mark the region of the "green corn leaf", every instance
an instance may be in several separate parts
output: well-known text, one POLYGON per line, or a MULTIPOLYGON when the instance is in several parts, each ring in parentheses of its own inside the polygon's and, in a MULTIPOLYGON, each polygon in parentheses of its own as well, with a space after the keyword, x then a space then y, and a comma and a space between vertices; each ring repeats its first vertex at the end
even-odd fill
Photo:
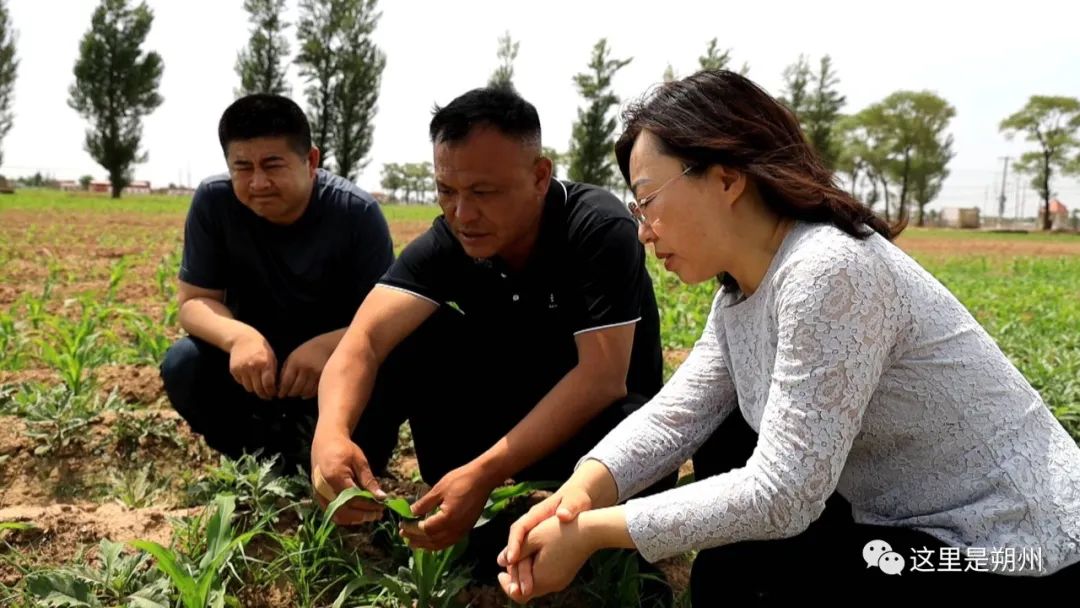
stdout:
POLYGON ((143 540, 135 540, 128 543, 133 547, 150 554, 157 559, 157 567, 169 577, 180 593, 182 603, 189 608, 202 608, 203 599, 198 596, 196 582, 191 576, 178 562, 172 551, 155 542, 143 540))
POLYGON ((383 501, 378 501, 372 493, 366 490, 355 488, 348 488, 342 492, 329 504, 326 512, 328 518, 332 518, 334 514, 344 504, 355 498, 361 498, 377 502, 379 502, 403 518, 411 520, 419 519, 419 517, 413 514, 409 502, 403 498, 390 498, 383 501))
POLYGON ((384 581, 380 578, 365 576, 360 576, 350 581, 341 591, 334 602, 331 608, 343 608, 346 600, 354 594, 358 590, 364 587, 371 587, 379 584, 384 581))
POLYGON ((5 530, 20 531, 32 530, 37 528, 33 524, 20 522, 0 522, 0 532, 5 530))

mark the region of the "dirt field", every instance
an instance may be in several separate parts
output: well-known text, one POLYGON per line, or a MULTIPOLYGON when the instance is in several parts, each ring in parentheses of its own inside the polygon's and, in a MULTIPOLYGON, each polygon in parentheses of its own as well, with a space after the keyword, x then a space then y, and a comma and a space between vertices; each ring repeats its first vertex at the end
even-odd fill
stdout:
MULTIPOLYGON (((7 209, 0 205, 0 310, 17 330, 0 353, 0 394, 7 390, 8 398, 25 382, 54 386, 65 382, 58 370, 45 362, 40 343, 49 340, 62 320, 77 322, 92 303, 100 304, 97 349, 112 349, 107 358, 87 370, 96 380, 96 397, 116 403, 69 432, 70 437, 44 452, 25 415, 0 415, 0 522, 32 522, 35 530, 0 533, 2 540, 22 557, 0 560, 0 583, 12 587, 28 569, 68 562, 89 551, 104 537, 121 542, 144 538, 168 545, 172 520, 199 512, 186 491, 218 460, 169 408, 151 355, 181 334, 175 322, 174 287, 184 215, 180 212, 151 214, 7 209), (124 506, 116 493, 138 491, 137 483, 129 480, 141 473, 156 490, 143 507, 124 506), (156 323, 156 348, 137 341, 130 311, 156 323)), ((1014 235, 964 235, 946 232, 913 231, 897 241, 902 248, 920 256, 1058 257, 1080 255, 1080 237, 1066 236, 1022 240, 1014 235)), ((429 227, 431 221, 410 219, 390 222, 397 249, 429 227)), ((415 462, 405 450, 393 467, 397 483, 410 484, 415 476, 415 462)), ((686 560, 672 560, 665 568, 676 585, 684 588, 689 574, 686 560)), ((490 588, 470 591, 480 606, 505 605, 505 599, 490 588)), ((288 593, 271 593, 251 605, 292 606, 288 593)), ((664 355, 669 368, 686 358, 686 348, 670 348, 664 355)))

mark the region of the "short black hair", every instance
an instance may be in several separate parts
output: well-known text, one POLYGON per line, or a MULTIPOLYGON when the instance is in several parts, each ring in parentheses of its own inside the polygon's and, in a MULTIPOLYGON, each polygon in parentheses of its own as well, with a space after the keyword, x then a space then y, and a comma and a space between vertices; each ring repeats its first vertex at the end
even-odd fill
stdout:
POLYGON ((228 143, 239 140, 248 140, 263 137, 285 137, 290 147, 303 157, 311 150, 312 140, 310 124, 303 110, 293 101, 287 97, 271 94, 253 94, 239 98, 227 108, 220 119, 218 131, 220 143, 223 151, 227 156, 228 143))
POLYGON ((510 87, 487 87, 474 89, 458 97, 443 107, 436 106, 429 130, 432 143, 448 142, 455 143, 466 139, 475 126, 489 126, 510 137, 520 137, 524 142, 533 144, 539 147, 541 139, 541 127, 537 109, 510 87))

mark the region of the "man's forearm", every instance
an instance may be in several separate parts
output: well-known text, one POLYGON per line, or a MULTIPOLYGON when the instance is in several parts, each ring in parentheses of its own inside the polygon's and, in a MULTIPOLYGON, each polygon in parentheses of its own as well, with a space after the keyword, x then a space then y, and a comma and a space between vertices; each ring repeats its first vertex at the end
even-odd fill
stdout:
POLYGON ((329 352, 334 351, 347 331, 347 328, 343 328, 336 330, 319 335, 311 339, 311 342, 317 343, 329 352))
POLYGON ((350 435, 355 428, 364 410, 373 390, 379 364, 376 356, 370 351, 353 360, 340 350, 335 350, 324 369, 319 383, 318 400, 319 413, 317 427, 318 431, 350 435))
POLYGON ((181 305, 178 316, 181 327, 191 335, 210 343, 228 353, 236 341, 244 334, 257 331, 253 327, 235 319, 229 309, 222 302, 204 297, 195 297, 187 300, 181 305))
POLYGON ((499 483, 546 456, 577 433, 592 419, 615 401, 626 395, 625 387, 614 383, 598 382, 596 376, 578 365, 567 373, 512 430, 473 462, 495 483, 499 483))

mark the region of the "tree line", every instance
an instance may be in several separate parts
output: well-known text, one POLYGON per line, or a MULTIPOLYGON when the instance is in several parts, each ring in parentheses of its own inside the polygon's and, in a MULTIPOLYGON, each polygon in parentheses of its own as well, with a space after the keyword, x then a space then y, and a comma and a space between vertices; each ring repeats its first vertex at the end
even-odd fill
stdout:
MULTIPOLYGON (((315 144, 322 152, 322 162, 352 180, 366 164, 373 141, 373 127, 386 56, 371 40, 381 15, 376 0, 299 0, 299 16, 295 25, 285 21, 286 0, 243 0, 251 22, 248 41, 236 56, 237 96, 253 93, 291 94, 286 75, 290 62, 298 67, 315 144)), ((810 144, 847 190, 889 219, 912 216, 921 226, 926 206, 936 198, 948 173, 955 145, 949 128, 957 110, 933 91, 899 90, 864 108, 849 113, 836 68, 827 54, 813 62, 803 54, 784 70, 780 98, 799 121, 810 144)), ((132 167, 149 159, 142 149, 142 120, 164 102, 158 91, 165 63, 158 53, 144 48, 154 15, 143 0, 101 0, 80 43, 68 104, 88 121, 84 149, 108 172, 116 198, 131 179, 132 167)), ((615 56, 606 38, 598 39, 584 69, 571 78, 582 100, 564 153, 550 146, 544 150, 570 179, 621 189, 613 152, 620 98, 614 93, 613 80, 634 59, 615 56)), ((1045 227, 1049 227, 1049 206, 1055 178, 1080 174, 1080 100, 1072 97, 1035 95, 1022 108, 999 123, 999 130, 1008 138, 1022 137, 1032 146, 1012 167, 1027 176, 1043 201, 1045 227)), ((13 124, 12 104, 18 64, 13 27, 4 0, 0 0, 0 144, 13 124)), ((433 182, 429 163, 385 164, 380 184, 393 200, 428 201, 433 182)), ((497 40, 496 64, 487 85, 514 87, 514 64, 521 45, 507 32, 497 40)), ((733 69, 732 49, 724 49, 714 37, 697 60, 697 69, 733 69)), ((668 82, 678 77, 669 63, 661 78, 668 82)), ((745 61, 736 70, 747 75, 751 68, 745 61)))

